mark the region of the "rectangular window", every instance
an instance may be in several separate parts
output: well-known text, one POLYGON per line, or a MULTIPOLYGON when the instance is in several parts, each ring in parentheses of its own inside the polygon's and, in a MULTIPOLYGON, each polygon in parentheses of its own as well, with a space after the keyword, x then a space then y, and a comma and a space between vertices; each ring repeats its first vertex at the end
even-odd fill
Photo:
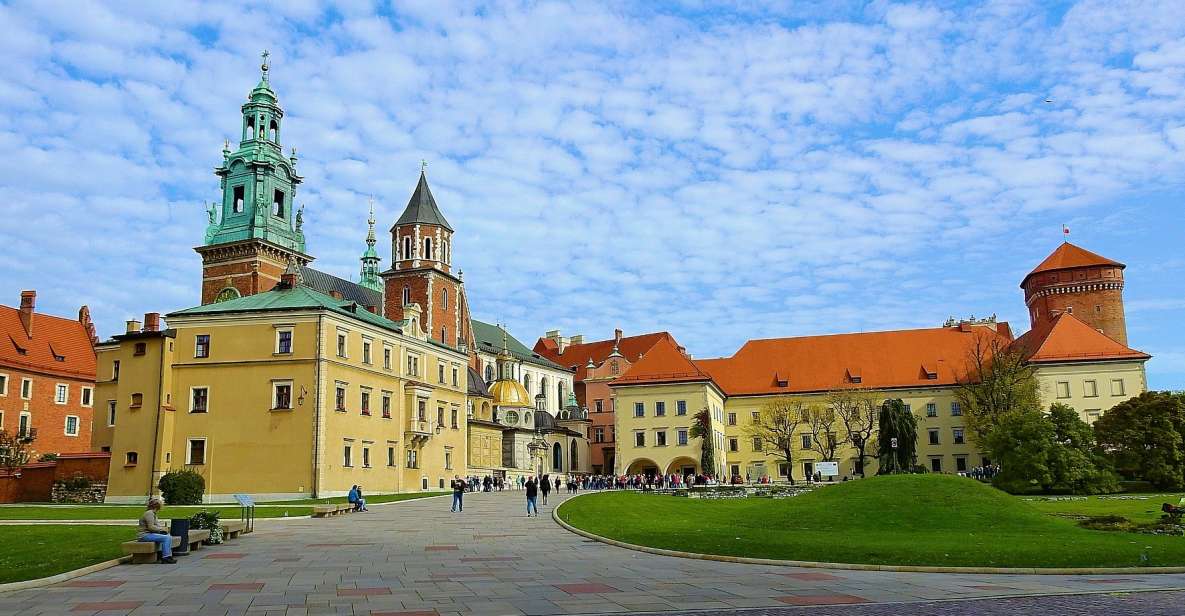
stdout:
POLYGON ((146 343, 142 342, 134 343, 134 349, 133 356, 142 356, 146 354, 146 343))
POLYGON ((284 218, 285 216, 285 195, 283 191, 276 189, 273 194, 272 215, 277 217, 284 218))
POLYGON ((942 472, 942 458, 938 457, 934 457, 930 459, 931 472, 942 472))
POLYGON ((453 407, 450 411, 450 425, 452 429, 459 429, 459 409, 453 407))
POLYGON ((436 425, 442 427, 444 426, 444 407, 438 407, 437 411, 436 425))
POLYGON ((603 399, 596 399, 594 402, 595 412, 600 413, 604 412, 603 403, 603 399))
POLYGON ((204 465, 206 461, 206 439, 202 438, 197 438, 188 440, 188 445, 186 465, 204 465))
POLYGON ((964 428, 953 428, 953 436, 954 444, 964 444, 964 428))
POLYGON ((635 403, 634 416, 639 418, 644 416, 644 403, 640 402, 635 403))
POLYGON ((138 453, 134 451, 130 451, 125 454, 125 466, 135 466, 138 462, 138 453))
POLYGON ((27 400, 31 399, 32 395, 32 391, 33 381, 26 378, 21 380, 21 393, 20 395, 22 399, 27 400))
POLYGON ((120 369, 120 360, 114 360, 112 366, 112 381, 118 381, 119 377, 120 369))
POLYGON ((277 344, 276 353, 281 354, 290 354, 292 351, 292 330, 279 330, 277 333, 277 344))
POLYGON ((370 461, 370 448, 367 446, 363 446, 362 451, 362 464, 364 468, 368 468, 371 466, 370 461))
POLYGON ((79 433, 79 419, 77 416, 69 415, 65 417, 65 428, 64 432, 66 436, 76 437, 79 433))
POLYGON ((343 413, 346 409, 346 388, 344 384, 338 383, 335 388, 335 410, 343 413))
POLYGON ((666 446, 667 442, 667 434, 665 430, 658 430, 655 434, 656 441, 655 442, 656 446, 666 446))
POLYGON ((599 426, 593 428, 594 440, 595 443, 603 443, 605 435, 604 428, 605 427, 599 426))
POLYGON ((348 444, 343 445, 343 467, 349 468, 353 466, 352 457, 352 445, 348 444))
POLYGON ((69 389, 67 384, 56 384, 55 391, 55 404, 66 404, 68 400, 68 395, 69 389))
POLYGON ((655 416, 658 417, 665 416, 665 401, 656 401, 655 404, 655 416))
POLYGON ((143 397, 143 393, 133 393, 131 395, 130 408, 140 408, 142 405, 143 397))
POLYGON ((930 429, 928 432, 928 441, 930 445, 938 445, 940 441, 939 440, 939 429, 930 429))
POLYGON ((1121 396, 1125 395, 1125 387, 1123 379, 1111 379, 1111 396, 1121 396))
POLYGON ((810 435, 801 435, 801 449, 808 450, 812 448, 812 441, 810 435))
POLYGON ((445 383, 445 366, 442 364, 438 364, 438 381, 441 385, 445 383))
POLYGON ((452 460, 452 452, 446 450, 445 455, 445 468, 449 470, 453 469, 452 460))
POLYGON ((395 448, 391 446, 388 446, 387 451, 387 464, 389 467, 393 467, 396 465, 395 460, 395 448))
POLYGON ((116 400, 107 400, 107 426, 112 428, 115 424, 116 416, 116 400))
POLYGON ((934 403, 926 403, 926 417, 937 417, 937 405, 934 403))
POLYGON ((360 399, 361 415, 368 416, 371 414, 369 405, 370 401, 370 389, 362 388, 360 392, 360 399))
POLYGON ((346 358, 348 349, 347 346, 347 334, 343 332, 338 332, 337 337, 337 356, 339 357, 346 358))
POLYGON ((412 449, 408 449, 406 459, 407 457, 406 467, 414 469, 414 468, 418 468, 418 455, 417 450, 412 449))
POLYGON ((911 412, 912 410, 911 404, 907 403, 903 405, 906 411, 911 412))
POLYGON ((752 445, 753 451, 758 452, 762 451, 762 439, 759 437, 752 437, 752 445))
POLYGON ((751 411, 750 416, 751 414, 751 420, 754 422, 758 422, 760 418, 760 413, 757 411, 751 411))
POLYGON ((677 432, 677 445, 688 445, 688 429, 678 429, 677 432))
POLYGON ((727 414, 727 420, 728 425, 733 426, 737 425, 737 415, 734 411, 727 414))
POLYGON ((955 401, 951 403, 951 416, 962 416, 962 411, 960 402, 955 401))
POLYGON ((426 421, 426 400, 418 400, 417 411, 417 419, 420 421, 426 421))
POLYGON ((382 397, 382 417, 387 419, 391 419, 391 401, 392 397, 391 393, 387 392, 383 392, 382 397))
POLYGON ((82 387, 81 390, 81 405, 85 407, 91 407, 93 403, 92 399, 93 397, 93 388, 89 387, 82 387))
POLYGON ((362 359, 363 363, 368 365, 372 363, 372 355, 371 353, 372 345, 371 341, 364 339, 362 345, 362 352, 363 356, 362 359))
POLYGON ((1059 399, 1066 399, 1071 397, 1070 388, 1069 382, 1064 381, 1060 381, 1056 383, 1056 397, 1059 399))
POLYGON ((245 191, 244 186, 235 186, 233 189, 232 213, 242 213, 244 210, 244 197, 245 191))
POLYGON ((728 438, 728 447, 730 452, 735 452, 739 451, 739 438, 728 438))
POLYGON ((4 374, 0 374, 0 396, 7 396, 8 392, 8 375, 4 374))
POLYGON ((292 409, 292 382, 277 382, 273 384, 273 409, 279 410, 292 409))
POLYGON ((407 358, 407 374, 411 376, 418 376, 418 357, 409 354, 407 358))
POLYGON ((956 467, 956 471, 963 472, 967 471, 967 461, 966 457, 955 457, 956 467))
POLYGON ((677 400, 676 403, 676 415, 683 416, 687 415, 687 406, 685 400, 677 400))
POLYGON ((1084 383, 1084 397, 1097 397, 1098 393, 1097 382, 1094 380, 1085 380, 1084 383))
POLYGON ((451 382, 453 386, 459 386, 459 368, 453 366, 451 372, 451 382))
POLYGON ((635 440, 635 447, 645 447, 645 432, 634 432, 635 440))
POLYGON ((391 348, 385 346, 383 350, 383 361, 384 369, 391 370, 391 354, 392 356, 391 348))
POLYGON ((210 354, 210 335, 197 335, 195 338, 195 358, 208 358, 210 354))
POLYGON ((191 390, 191 402, 190 413, 204 413, 208 412, 208 388, 204 387, 193 387, 191 390))

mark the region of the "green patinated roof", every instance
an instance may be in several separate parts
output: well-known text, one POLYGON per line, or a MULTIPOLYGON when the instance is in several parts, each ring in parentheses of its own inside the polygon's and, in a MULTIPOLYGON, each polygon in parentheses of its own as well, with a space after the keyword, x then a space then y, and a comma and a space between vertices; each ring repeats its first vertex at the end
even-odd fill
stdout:
POLYGON ((426 175, 422 171, 417 185, 404 211, 396 222, 395 226, 407 224, 428 224, 441 226, 451 232, 453 230, 439 209, 428 186, 426 175))
POLYGON ((402 333, 401 324, 368 311, 365 307, 351 301, 339 300, 305 286, 299 285, 294 288, 279 288, 269 291, 226 301, 198 306, 170 313, 167 317, 207 315, 232 313, 316 309, 324 309, 365 322, 378 327, 402 333))
POLYGON ((476 351, 496 354, 501 352, 504 332, 506 336, 508 349, 512 356, 525 362, 544 367, 569 372, 573 371, 541 356, 527 347, 499 326, 482 322, 477 320, 471 320, 472 330, 477 348, 476 351))

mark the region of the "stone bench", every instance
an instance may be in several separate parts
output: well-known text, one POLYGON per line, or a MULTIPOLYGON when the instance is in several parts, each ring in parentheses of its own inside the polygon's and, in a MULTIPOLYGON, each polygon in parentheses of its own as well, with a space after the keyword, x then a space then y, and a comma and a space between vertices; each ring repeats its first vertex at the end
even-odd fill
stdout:
POLYGON ((318 518, 332 516, 353 511, 354 507, 352 504, 335 504, 315 505, 313 508, 313 516, 318 518))
MULTIPOLYGON (((148 564, 157 562, 159 552, 157 543, 150 541, 142 541, 134 540, 121 543, 121 547, 124 553, 132 556, 131 564, 148 564)), ((176 536, 172 536, 172 548, 180 546, 181 538, 176 536)))
POLYGON ((194 551, 200 549, 204 541, 208 539, 210 535, 210 531, 207 529, 191 529, 188 534, 189 548, 190 551, 194 551))
POLYGON ((246 522, 241 520, 232 520, 230 521, 220 521, 219 524, 223 531, 224 538, 229 539, 237 538, 242 533, 246 532, 246 522))

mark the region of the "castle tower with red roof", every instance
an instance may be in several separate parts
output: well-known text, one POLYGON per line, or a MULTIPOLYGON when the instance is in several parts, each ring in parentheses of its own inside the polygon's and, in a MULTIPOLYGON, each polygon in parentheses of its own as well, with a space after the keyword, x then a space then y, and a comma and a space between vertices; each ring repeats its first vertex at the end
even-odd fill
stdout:
POLYGON ((1122 294, 1124 284, 1123 273, 1125 265, 1086 250, 1066 241, 1023 279, 1022 284, 1033 330, 1047 329, 1060 314, 1069 313, 1122 345, 1127 345, 1126 325, 1122 294))

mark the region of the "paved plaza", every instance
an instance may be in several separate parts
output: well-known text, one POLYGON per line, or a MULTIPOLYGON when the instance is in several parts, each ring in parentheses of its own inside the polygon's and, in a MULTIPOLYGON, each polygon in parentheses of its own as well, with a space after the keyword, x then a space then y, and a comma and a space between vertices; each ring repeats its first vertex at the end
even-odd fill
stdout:
POLYGON ((254 534, 182 557, 177 565, 119 566, 52 587, 0 594, 0 614, 271 614, 285 616, 322 614, 513 615, 701 611, 723 614, 747 609, 746 614, 828 614, 858 616, 873 614, 1016 614, 1050 611, 1054 613, 1180 614, 1185 592, 1125 593, 1121 591, 1185 590, 1185 575, 1066 576, 933 574, 805 569, 712 562, 659 556, 608 546, 565 531, 549 519, 551 509, 566 497, 553 495, 539 518, 526 518, 522 491, 496 494, 467 494, 464 514, 449 514, 450 498, 430 498, 372 507, 372 512, 325 519, 260 521, 254 534), (992 601, 947 601, 988 597, 1071 594, 1081 595, 992 601), (905 602, 911 606, 867 605, 905 602))

